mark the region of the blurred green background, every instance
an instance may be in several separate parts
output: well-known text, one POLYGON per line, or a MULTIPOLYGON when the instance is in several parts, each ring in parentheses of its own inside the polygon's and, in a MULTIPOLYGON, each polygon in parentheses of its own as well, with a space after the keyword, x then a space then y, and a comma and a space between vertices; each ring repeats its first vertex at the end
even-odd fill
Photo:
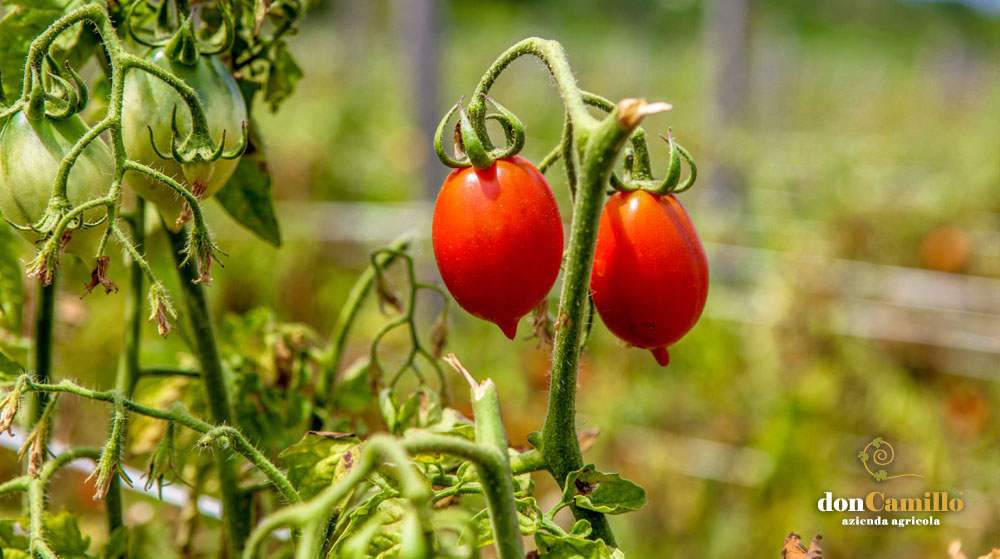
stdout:
MULTIPOLYGON (((582 87, 613 99, 638 96, 671 102, 674 110, 645 121, 648 132, 672 132, 697 157, 700 173, 696 187, 682 196, 709 254, 713 277, 706 315, 673 350, 670 368, 658 368, 649 353, 624 347, 598 323, 582 366, 578 428, 601 430, 586 459, 644 485, 650 502, 642 511, 612 520, 629 557, 776 557, 787 532, 822 533, 826 557, 946 557, 949 542, 958 539, 973 557, 1000 543, 1000 383, 1000 2, 984 0, 975 5, 877 0, 826 2, 715 0, 497 2, 412 0, 378 1, 328 0, 315 10, 292 48, 306 73, 295 95, 279 112, 262 117, 285 243, 276 251, 243 231, 213 204, 210 221, 229 256, 209 292, 219 316, 273 305, 280 320, 306 323, 327 336, 349 289, 371 250, 407 232, 415 236, 421 278, 437 278, 428 239, 433 198, 446 172, 431 152, 430 136, 437 121, 460 96, 469 94, 492 59, 520 38, 535 35, 562 41, 582 87), (841 527, 842 514, 818 512, 816 502, 828 490, 836 497, 862 497, 875 488, 896 496, 922 496, 924 491, 964 492, 965 511, 941 514, 937 527, 841 527), (893 443, 897 456, 889 472, 915 471, 926 478, 875 483, 855 456, 876 435, 893 443)), ((494 326, 454 312, 450 347, 476 376, 498 380, 511 444, 520 445, 544 420, 549 358, 521 323, 522 339, 510 343, 494 326)), ((89 383, 110 387, 121 338, 124 295, 78 298, 89 273, 69 264, 60 309, 56 370, 89 383)), ((562 113, 557 95, 539 63, 518 62, 498 83, 492 94, 528 125, 526 156, 537 162, 559 139, 562 113)), ((144 362, 172 364, 184 346, 176 336, 164 343, 148 328, 144 362)), ((372 302, 352 339, 348 358, 364 353, 365 341, 384 320, 372 302)), ((71 419, 59 431, 65 439, 98 444, 104 432, 71 419)), ((149 251, 174 292, 165 239, 154 233, 149 251)), ((560 165, 548 173, 567 222, 570 208, 560 165)), ((543 507, 558 500, 554 484, 538 474, 538 495, 543 507)), ((654 163, 663 170, 666 146, 653 144, 654 163)), ((13 452, 0 451, 7 470, 13 472, 13 452)), ((429 328, 436 302, 424 303, 429 328)))

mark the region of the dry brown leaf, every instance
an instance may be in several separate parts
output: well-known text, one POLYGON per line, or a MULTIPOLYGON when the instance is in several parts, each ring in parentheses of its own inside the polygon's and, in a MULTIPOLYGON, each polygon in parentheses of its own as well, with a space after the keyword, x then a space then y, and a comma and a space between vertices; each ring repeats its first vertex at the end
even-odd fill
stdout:
POLYGON ((785 539, 782 554, 782 559, 822 559, 822 550, 819 548, 818 543, 822 536, 817 534, 811 542, 808 549, 802 546, 800 536, 791 531, 785 539))

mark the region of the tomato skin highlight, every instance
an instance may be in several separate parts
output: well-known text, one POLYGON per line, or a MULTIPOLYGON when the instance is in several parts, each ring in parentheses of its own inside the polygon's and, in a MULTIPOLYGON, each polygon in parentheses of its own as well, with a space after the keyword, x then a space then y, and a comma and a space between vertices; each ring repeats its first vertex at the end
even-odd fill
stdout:
POLYGON ((545 298, 557 279, 563 253, 563 228, 556 200, 543 176, 531 162, 519 156, 497 160, 489 169, 479 170, 469 167, 455 170, 447 177, 436 201, 432 227, 432 238, 435 257, 444 283, 460 306, 475 316, 497 324, 508 338, 514 339, 519 320, 545 298))
POLYGON ((641 190, 628 193, 615 193, 607 202, 600 218, 591 283, 591 290, 596 310, 609 329, 617 336, 631 345, 651 350, 658 363, 664 367, 669 363, 668 346, 682 338, 695 324, 701 315, 707 299, 709 279, 707 260, 701 243, 685 209, 674 195, 657 196, 641 190))

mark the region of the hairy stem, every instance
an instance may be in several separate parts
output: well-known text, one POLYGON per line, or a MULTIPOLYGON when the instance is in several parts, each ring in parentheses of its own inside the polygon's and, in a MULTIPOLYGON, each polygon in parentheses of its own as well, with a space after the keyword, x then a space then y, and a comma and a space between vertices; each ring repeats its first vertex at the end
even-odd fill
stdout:
MULTIPOLYGON (((139 261, 132 261, 130 267, 130 286, 125 312, 125 321, 126 327, 123 344, 123 350, 116 377, 115 389, 126 398, 131 398, 140 375, 141 332, 144 319, 144 271, 139 261)), ((108 493, 105 499, 109 537, 113 537, 116 531, 124 527, 121 481, 116 474, 110 484, 108 493)), ((142 252, 145 241, 145 201, 137 196, 135 207, 131 216, 132 245, 137 252, 142 252)))
MULTIPOLYGON (((189 330, 194 342, 194 350, 200 365, 205 395, 213 422, 222 425, 233 425, 235 416, 230 398, 229 384, 225 374, 215 335, 213 320, 209 309, 204 284, 194 282, 200 277, 194 261, 185 262, 183 255, 186 244, 184 233, 173 233, 165 226, 164 231, 168 236, 176 263, 188 317, 189 330)), ((226 524, 231 556, 238 556, 248 535, 251 522, 249 507, 243 505, 238 489, 235 462, 228 459, 232 453, 224 448, 216 454, 224 520, 226 524)))
MULTIPOLYGON (((218 443, 219 434, 230 438, 230 446, 238 453, 263 472, 289 502, 299 501, 299 494, 293 490, 288 490, 291 486, 286 477, 235 428, 227 426, 217 426, 206 422, 188 413, 182 404, 178 403, 166 410, 146 406, 129 399, 121 398, 121 405, 129 411, 152 418, 173 422, 204 435, 211 435, 206 441, 218 443)), ((57 384, 44 384, 33 382, 26 376, 22 376, 24 392, 66 393, 92 400, 113 403, 119 397, 116 391, 97 391, 80 386, 68 380, 64 380, 57 384)))
MULTIPOLYGON (((564 484, 569 473, 582 467, 583 461, 575 429, 575 396, 583 327, 586 320, 586 306, 599 219, 609 175, 618 153, 635 125, 630 125, 615 111, 588 133, 580 151, 579 184, 575 194, 573 216, 554 344, 548 408, 542 433, 542 451, 549 470, 560 486, 564 484)), ((591 523, 594 535, 610 545, 618 545, 604 515, 574 506, 572 510, 576 519, 586 519, 591 523)), ((579 134, 581 128, 578 122, 573 129, 579 134)))
MULTIPOLYGON (((53 330, 55 318, 55 304, 57 291, 55 276, 49 285, 39 285, 36 292, 34 327, 35 342, 32 353, 32 368, 35 379, 39 382, 48 382, 51 376, 53 345, 53 330)), ((43 394, 34 394, 27 403, 26 426, 30 429, 39 419, 47 401, 47 396, 43 394)))

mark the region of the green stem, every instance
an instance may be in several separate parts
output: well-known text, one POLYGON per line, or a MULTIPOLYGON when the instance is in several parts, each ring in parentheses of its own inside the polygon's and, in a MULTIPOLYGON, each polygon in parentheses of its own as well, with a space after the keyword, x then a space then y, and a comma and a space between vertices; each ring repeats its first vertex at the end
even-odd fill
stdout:
POLYGON ((348 336, 367 294, 370 290, 375 278, 376 266, 385 267, 390 265, 397 258, 395 251, 405 251, 409 246, 409 241, 404 239, 393 243, 387 248, 391 251, 376 256, 376 265, 369 265, 356 280, 340 313, 336 324, 329 363, 323 372, 321 387, 317 400, 318 407, 324 407, 332 398, 336 376, 340 369, 348 336))
MULTIPOLYGON (((171 244, 173 254, 178 267, 178 274, 187 311, 189 328, 194 342, 194 350, 200 365, 205 395, 213 422, 220 425, 234 425, 234 413, 230 398, 230 393, 215 335, 213 322, 203 284, 194 282, 200 277, 194 261, 184 262, 183 253, 186 245, 185 234, 175 233, 164 227, 171 244)), ((244 506, 237 487, 236 462, 229 460, 232 451, 221 449, 216 454, 224 521, 227 527, 230 556, 235 557, 241 553, 251 525, 249 506, 244 506)))
MULTIPOLYGON (((334 507, 355 487, 367 479, 380 463, 380 459, 395 464, 398 470, 403 497, 415 502, 425 502, 431 497, 421 477, 413 468, 406 454, 438 453, 451 455, 472 462, 478 467, 484 467, 488 473, 487 479, 493 480, 510 476, 505 472, 506 454, 502 456, 494 447, 475 443, 459 437, 426 433, 421 433, 400 441, 384 435, 375 435, 365 443, 363 452, 348 475, 337 483, 325 489, 312 499, 283 508, 264 518, 251 534, 243 554, 243 559, 254 559, 271 532, 279 527, 292 525, 304 527, 307 534, 310 525, 325 523, 334 507)), ((496 485, 484 482, 483 487, 489 501, 501 502, 501 508, 496 512, 506 518, 517 518, 517 511, 511 498, 509 507, 502 504, 508 502, 497 494, 501 489, 496 485)), ((319 550, 312 548, 305 551, 299 549, 296 557, 318 557, 319 550)), ((497 534, 497 539, 513 540, 514 534, 497 534)), ((516 539, 521 539, 518 530, 516 539)))
POLYGON ((477 386, 473 386, 473 406, 476 422, 475 430, 477 443, 492 448, 496 453, 496 460, 484 460, 476 464, 477 474, 485 491, 487 502, 487 508, 496 545, 498 559, 520 559, 524 557, 524 552, 516 506, 511 468, 508 455, 508 443, 500 411, 500 405, 497 387, 490 378, 477 386))
POLYGON ((513 62, 522 56, 533 55, 543 62, 551 74, 562 97, 568 113, 576 126, 582 130, 592 128, 597 122, 587 111, 581 91, 577 85, 562 45, 556 41, 534 37, 520 41, 498 57, 488 69, 481 79, 467 107, 467 111, 481 138, 485 141, 489 137, 485 132, 485 123, 486 103, 483 95, 487 93, 501 73, 513 62))
MULTIPOLYGON (((279 470, 252 445, 237 429, 227 426, 214 426, 188 413, 182 404, 176 403, 169 409, 165 410, 146 406, 129 399, 121 398, 121 404, 129 411, 152 418, 173 422, 209 437, 204 440, 218 443, 220 435, 230 438, 231 446, 240 454, 264 473, 288 501, 294 502, 299 500, 299 494, 293 490, 285 492, 291 485, 279 470)), ((64 380, 57 384, 42 384, 33 382, 25 375, 19 378, 24 381, 23 390, 27 392, 68 393, 91 400, 114 403, 119 396, 116 391, 97 391, 80 386, 68 380, 64 380)))
POLYGON ((508 450, 509 446, 502 418, 498 390, 491 378, 479 383, 462 365, 453 353, 444 358, 450 365, 464 376, 470 384, 475 424, 475 438, 478 445, 491 449, 497 454, 497 459, 475 461, 476 470, 487 499, 487 509, 499 559, 522 559, 524 553, 514 495, 513 479, 508 450))
MULTIPOLYGON (((51 373, 53 350, 53 330, 55 318, 55 304, 57 293, 56 280, 54 276, 53 281, 47 285, 39 284, 36 294, 35 309, 35 342, 32 354, 32 369, 36 382, 48 382, 51 377, 51 373)), ((43 394, 34 394, 29 400, 25 417, 27 422, 26 427, 31 428, 39 419, 47 401, 47 396, 43 394)))
POLYGON ((96 461, 102 452, 98 449, 81 448, 65 451, 57 457, 46 462, 38 478, 28 478, 27 487, 30 515, 30 549, 34 555, 47 559, 58 559, 55 553, 49 546, 46 540, 44 523, 46 507, 46 494, 49 482, 59 469, 78 458, 89 458, 96 461))
MULTIPOLYGON (((133 261, 130 266, 130 288, 126 302, 125 317, 126 328, 124 338, 123 351, 116 378, 115 389, 126 398, 131 398, 140 375, 140 358, 142 325, 144 321, 144 272, 139 262, 133 261)), ((114 537, 116 531, 124 527, 121 481, 116 474, 110 484, 108 493, 105 499, 109 537, 114 537)), ((145 241, 145 201, 137 196, 136 205, 131 216, 132 246, 141 254, 145 241)))
MULTIPOLYGON (((542 434, 542 451, 550 471, 560 486, 564 484, 569 473, 582 467, 583 461, 575 429, 575 396, 583 327, 586 320, 586 306, 599 219, 608 178, 616 157, 634 126, 626 125, 615 110, 591 132, 581 151, 579 184, 574 201, 573 217, 554 345, 548 408, 542 434)), ((592 524, 594 535, 610 545, 617 546, 616 541, 604 515, 574 506, 572 510, 576 519, 586 519, 592 524)))

